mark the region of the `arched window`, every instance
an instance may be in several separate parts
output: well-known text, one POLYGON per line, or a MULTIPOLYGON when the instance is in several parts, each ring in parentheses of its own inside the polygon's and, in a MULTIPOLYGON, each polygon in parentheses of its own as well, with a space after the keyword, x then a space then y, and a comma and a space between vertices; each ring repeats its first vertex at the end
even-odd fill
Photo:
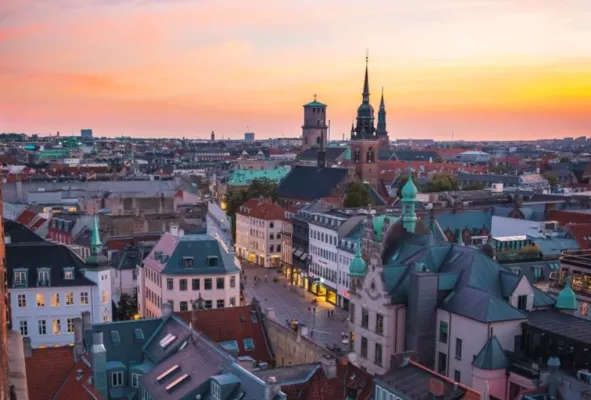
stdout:
POLYGON ((320 144, 320 137, 317 137, 316 140, 316 144, 320 144))
POLYGON ((360 153, 359 149, 356 149, 354 153, 354 162, 357 163, 360 161, 360 153))

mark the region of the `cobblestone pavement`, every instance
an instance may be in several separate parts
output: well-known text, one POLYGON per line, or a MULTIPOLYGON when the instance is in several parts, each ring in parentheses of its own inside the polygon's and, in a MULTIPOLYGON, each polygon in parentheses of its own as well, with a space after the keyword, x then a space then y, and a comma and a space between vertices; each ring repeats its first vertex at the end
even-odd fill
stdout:
POLYGON ((329 346, 338 345, 342 350, 346 350, 346 345, 342 343, 341 333, 346 332, 346 320, 348 316, 347 312, 319 298, 314 313, 311 301, 317 297, 302 288, 295 288, 290 285, 289 280, 279 273, 280 269, 267 269, 241 261, 247 278, 241 280, 244 285, 244 293, 246 300, 251 301, 254 297, 259 301, 263 310, 270 307, 274 308, 276 319, 281 322, 295 318, 298 322, 306 324, 313 332, 310 338, 323 346, 329 346), (327 310, 334 310, 333 316, 329 317, 327 310), (255 276, 259 277, 259 282, 255 285, 254 280, 255 276), (279 282, 272 281, 274 277, 279 277, 279 282))

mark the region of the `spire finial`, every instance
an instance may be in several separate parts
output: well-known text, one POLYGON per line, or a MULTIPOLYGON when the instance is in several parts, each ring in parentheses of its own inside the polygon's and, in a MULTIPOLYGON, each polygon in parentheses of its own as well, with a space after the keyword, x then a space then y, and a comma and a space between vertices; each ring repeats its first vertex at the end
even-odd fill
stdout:
POLYGON ((363 95, 363 103, 369 103, 369 95, 370 97, 369 89, 368 68, 368 55, 369 53, 367 48, 366 53, 366 64, 364 82, 364 87, 362 97, 363 95))
POLYGON ((368 65, 369 51, 368 47, 367 49, 366 47, 366 66, 368 65))
POLYGON ((314 96, 314 101, 316 101, 317 97, 317 96, 315 93, 314 95, 313 98, 314 96))

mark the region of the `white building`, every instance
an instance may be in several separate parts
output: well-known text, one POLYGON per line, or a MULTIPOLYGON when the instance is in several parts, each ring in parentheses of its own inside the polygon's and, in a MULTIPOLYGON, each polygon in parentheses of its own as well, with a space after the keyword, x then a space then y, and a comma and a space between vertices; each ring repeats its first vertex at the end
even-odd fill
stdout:
MULTIPOLYGON (((20 331, 22 336, 29 337, 33 348, 74 344, 74 319, 80 316, 81 312, 89 311, 93 322, 97 323, 103 321, 98 301, 101 301, 97 284, 82 274, 82 270, 86 267, 83 262, 66 247, 43 241, 6 244, 6 250, 8 277, 8 288, 11 306, 11 330, 20 331)), ((105 299, 110 308, 110 299, 108 295, 105 299)))
POLYGON ((240 270, 235 264, 234 255, 225 251, 223 246, 213 237, 206 235, 174 235, 170 233, 165 233, 148 256, 143 261, 138 273, 138 311, 143 318, 153 318, 161 316, 162 305, 167 302, 172 304, 174 311, 188 311, 194 307, 213 308, 220 308, 240 305, 240 270))
POLYGON ((325 297, 328 302, 336 306, 347 308, 348 304, 348 264, 343 261, 351 258, 352 254, 347 255, 347 250, 340 248, 345 246, 344 237, 352 232, 361 221, 364 216, 337 211, 328 212, 315 214, 309 223, 309 248, 311 259, 309 274, 314 280, 309 290, 318 296, 325 297))
POLYGON ((278 267, 281 259, 281 238, 282 224, 285 217, 285 209, 267 199, 261 198, 256 199, 250 199, 240 206, 236 214, 236 250, 238 257, 267 268, 272 267, 278 267))

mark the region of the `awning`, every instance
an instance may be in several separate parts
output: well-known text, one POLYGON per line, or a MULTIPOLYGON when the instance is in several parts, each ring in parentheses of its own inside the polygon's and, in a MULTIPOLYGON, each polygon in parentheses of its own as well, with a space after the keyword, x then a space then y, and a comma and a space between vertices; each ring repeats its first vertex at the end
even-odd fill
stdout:
POLYGON ((307 259, 308 255, 307 253, 303 253, 300 257, 301 260, 305 261, 307 259))
POLYGON ((293 251, 293 255, 297 258, 299 258, 301 256, 302 252, 301 250, 297 250, 297 249, 293 251))

